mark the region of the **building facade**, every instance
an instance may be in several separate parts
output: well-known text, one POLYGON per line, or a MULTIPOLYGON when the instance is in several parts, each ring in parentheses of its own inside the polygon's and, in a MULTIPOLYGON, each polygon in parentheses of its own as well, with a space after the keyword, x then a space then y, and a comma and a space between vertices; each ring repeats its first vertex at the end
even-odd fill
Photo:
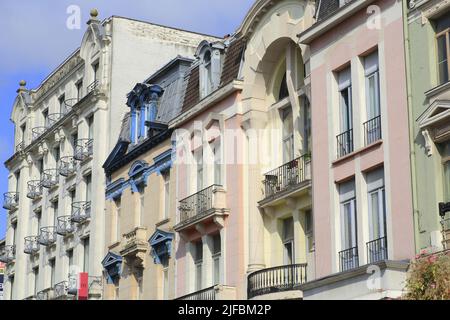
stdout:
POLYGON ((192 63, 191 59, 178 57, 143 83, 138 83, 128 96, 129 113, 125 117, 119 141, 104 165, 105 171, 109 181, 106 191, 107 202, 106 219, 106 248, 107 254, 102 261, 106 282, 104 299, 138 300, 142 299, 161 300, 173 299, 175 295, 175 250, 173 244, 176 207, 176 178, 175 169, 172 164, 172 131, 168 127, 168 122, 180 112, 184 96, 184 79, 185 73, 192 63))
POLYGON ((100 22, 97 17, 98 13, 93 10, 80 47, 35 89, 27 90, 25 82, 21 82, 11 117, 15 127, 15 154, 5 163, 9 171, 9 192, 5 194, 3 206, 8 210, 8 224, 6 245, 15 256, 6 266, 5 299, 44 299, 73 297, 77 292, 78 274, 88 273, 89 293, 80 298, 101 298, 102 288, 102 259, 105 255, 105 176, 102 165, 117 142, 122 118, 126 111, 126 95, 136 82, 155 72, 169 60, 179 55, 192 56, 201 40, 207 36, 139 21, 114 16, 100 22))
POLYGON ((406 48, 408 63, 407 71, 410 118, 412 165, 412 179, 414 196, 414 205, 416 248, 417 252, 426 249, 432 252, 450 248, 449 218, 450 204, 450 104, 449 65, 447 61, 449 54, 450 5, 445 1, 405 1, 406 48))
POLYGON ((408 262, 415 255, 412 213, 411 169, 409 155, 408 111, 406 87, 402 4, 398 1, 324 1, 317 6, 315 25, 300 35, 300 41, 310 46, 312 117, 313 200, 314 218, 316 280, 308 282, 301 286, 305 299, 375 299, 399 297, 402 293, 408 262))

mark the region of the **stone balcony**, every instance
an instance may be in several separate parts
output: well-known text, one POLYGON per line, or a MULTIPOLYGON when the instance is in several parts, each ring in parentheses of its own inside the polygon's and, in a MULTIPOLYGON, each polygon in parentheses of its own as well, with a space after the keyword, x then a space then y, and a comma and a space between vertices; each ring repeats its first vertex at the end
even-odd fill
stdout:
POLYGON ((126 259, 131 264, 137 266, 143 266, 148 249, 147 234, 147 229, 142 227, 137 227, 129 232, 123 235, 121 246, 120 255, 126 259))

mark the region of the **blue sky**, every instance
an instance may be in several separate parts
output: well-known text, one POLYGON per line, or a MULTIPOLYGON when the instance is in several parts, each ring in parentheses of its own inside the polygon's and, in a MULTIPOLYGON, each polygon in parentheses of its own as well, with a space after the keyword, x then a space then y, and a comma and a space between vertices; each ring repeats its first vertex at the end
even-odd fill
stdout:
MULTIPOLYGON (((255 0, 130 0, 126 1, 120 0, 32 0, 12 1, 0 1, 0 77, 0 195, 7 191, 7 179, 8 173, 3 164, 12 154, 14 147, 13 126, 9 119, 13 102, 16 96, 19 81, 23 79, 27 81, 27 87, 31 89, 37 87, 41 81, 71 53, 79 46, 85 29, 85 23, 89 18, 89 12, 91 8, 98 8, 101 19, 114 15, 127 17, 213 35, 222 36, 234 32, 255 0), (81 29, 68 29, 65 24, 69 16, 66 9, 72 5, 78 5, 81 10, 81 29)), ((4 235, 6 227, 6 211, 0 207, 0 239, 4 235)))

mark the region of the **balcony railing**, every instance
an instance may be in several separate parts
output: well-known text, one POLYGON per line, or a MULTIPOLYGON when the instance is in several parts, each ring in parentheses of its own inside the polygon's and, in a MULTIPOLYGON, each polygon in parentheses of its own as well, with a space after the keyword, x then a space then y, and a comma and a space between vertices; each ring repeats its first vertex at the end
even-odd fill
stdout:
POLYGON ((68 177, 72 175, 76 172, 76 163, 74 157, 68 156, 64 157, 62 157, 59 162, 59 168, 58 168, 60 176, 68 177))
POLYGON ((123 247, 120 252, 123 257, 138 256, 142 253, 146 252, 148 247, 147 236, 147 228, 138 227, 129 232, 124 235, 124 243, 123 247))
POLYGON ((82 202, 76 202, 72 204, 72 208, 71 221, 75 223, 82 223, 89 219, 91 215, 91 203, 89 200, 88 202, 84 201, 82 202))
POLYGON ((56 232, 57 234, 62 236, 66 236, 74 232, 75 231, 75 227, 71 219, 71 218, 70 214, 69 216, 65 216, 59 217, 57 219, 57 223, 56 232))
POLYGON ((20 143, 16 145, 15 150, 15 152, 20 152, 24 150, 25 148, 25 142, 23 141, 21 142, 20 143))
POLYGON ((64 113, 53 113, 48 115, 47 122, 49 128, 51 127, 60 120, 64 117, 64 113))
POLYGON ((337 141, 337 157, 339 158, 351 153, 354 151, 353 136, 353 129, 351 129, 347 131, 340 134, 336 137, 337 141))
POLYGON ((41 178, 41 186, 45 188, 52 188, 58 185, 59 182, 59 178, 58 169, 47 169, 43 171, 41 178))
POLYGON ((53 288, 49 288, 44 290, 43 290, 37 293, 36 296, 36 300, 50 300, 54 298, 54 290, 53 288))
POLYGON ((298 287, 307 281, 307 264, 294 264, 290 265, 287 265, 260 270, 252 273, 248 277, 248 298, 250 299, 257 296, 279 292, 298 290, 298 287))
POLYGON ((358 249, 357 247, 353 247, 339 252, 339 258, 340 270, 341 272, 353 269, 358 267, 359 265, 358 249))
POLYGON ((442 234, 443 238, 443 246, 445 250, 446 250, 450 249, 450 218, 445 218, 445 214, 441 219, 442 234))
POLYGON ((38 240, 38 236, 30 236, 24 238, 24 253, 27 254, 34 254, 38 252, 40 248, 38 240))
POLYGON ((179 205, 180 215, 180 224, 196 217, 199 217, 206 214, 216 207, 214 199, 214 189, 222 187, 218 185, 213 185, 200 191, 180 201, 180 207, 179 205))
POLYGON ((4 197, 3 208, 7 210, 13 210, 17 208, 19 204, 19 193, 17 192, 6 192, 8 193, 4 193, 4 197))
POLYGON ((32 128, 32 139, 33 141, 38 139, 42 134, 44 134, 47 129, 45 126, 40 126, 38 127, 32 128))
POLYGON ((40 244, 44 246, 50 246, 54 244, 56 242, 57 238, 56 227, 52 226, 50 227, 45 227, 41 228, 38 241, 39 241, 40 244))
POLYGON ((69 281, 63 281, 59 283, 57 283, 54 287, 54 299, 68 299, 72 297, 73 298, 77 293, 77 288, 75 288, 71 287, 69 281))
POLYGON ((378 116, 368 121, 363 124, 364 130, 365 146, 367 146, 381 139, 382 138, 381 123, 381 116, 378 116))
POLYGON ((88 290, 89 296, 101 296, 103 291, 103 277, 101 276, 89 276, 88 279, 88 290))
POLYGON ((2 262, 8 264, 14 261, 16 252, 16 248, 15 245, 7 245, 0 249, 0 262, 2 262))
POLYGON ((30 199, 35 200, 41 197, 42 195, 42 188, 41 181, 39 180, 32 180, 27 183, 28 188, 27 193, 27 197, 30 199))
POLYGON ((99 87, 99 80, 96 80, 91 83, 91 84, 87 86, 87 93, 90 93, 99 87))
POLYGON ((79 99, 77 98, 71 98, 73 99, 69 99, 65 100, 64 105, 65 110, 64 111, 65 114, 69 113, 73 108, 79 101, 79 99))
POLYGON ((215 286, 211 286, 213 287, 206 288, 190 294, 178 298, 175 300, 200 300, 204 301, 209 300, 216 300, 216 293, 215 286))
POLYGON ((381 238, 371 241, 366 244, 367 250, 368 259, 368 263, 375 263, 375 262, 387 260, 387 238, 385 237, 381 237, 381 238))
POLYGON ((310 179, 310 155, 304 155, 285 164, 265 174, 265 180, 263 181, 265 188, 265 198, 270 197, 278 193, 294 188, 308 179, 310 179))
POLYGON ((93 155, 93 139, 79 139, 76 141, 76 145, 74 155, 74 159, 78 161, 84 161, 86 160, 93 155))

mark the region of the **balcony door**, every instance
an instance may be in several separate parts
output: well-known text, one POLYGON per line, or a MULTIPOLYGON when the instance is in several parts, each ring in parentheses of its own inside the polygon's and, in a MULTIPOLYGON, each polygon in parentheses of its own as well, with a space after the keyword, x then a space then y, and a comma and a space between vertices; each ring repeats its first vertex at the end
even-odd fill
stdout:
POLYGON ((344 183, 339 186, 340 200, 340 220, 341 228, 340 226, 341 236, 341 250, 339 253, 339 258, 340 270, 343 271, 354 268, 358 266, 358 253, 357 244, 358 240, 357 233, 357 219, 356 204, 355 183, 353 179, 351 181, 344 183))
POLYGON ((283 264, 286 265, 290 265, 295 263, 294 251, 294 226, 293 219, 291 216, 290 218, 284 219, 283 222, 283 264))
POLYGON ((338 150, 339 156, 342 156, 352 152, 353 150, 353 122, 352 99, 351 71, 349 68, 340 72, 338 77, 339 87, 339 121, 340 131, 338 137, 338 150))
POLYGON ((283 149, 283 163, 286 163, 294 159, 294 143, 293 122, 293 118, 292 109, 290 105, 281 111, 282 126, 283 144, 282 143, 283 149))

